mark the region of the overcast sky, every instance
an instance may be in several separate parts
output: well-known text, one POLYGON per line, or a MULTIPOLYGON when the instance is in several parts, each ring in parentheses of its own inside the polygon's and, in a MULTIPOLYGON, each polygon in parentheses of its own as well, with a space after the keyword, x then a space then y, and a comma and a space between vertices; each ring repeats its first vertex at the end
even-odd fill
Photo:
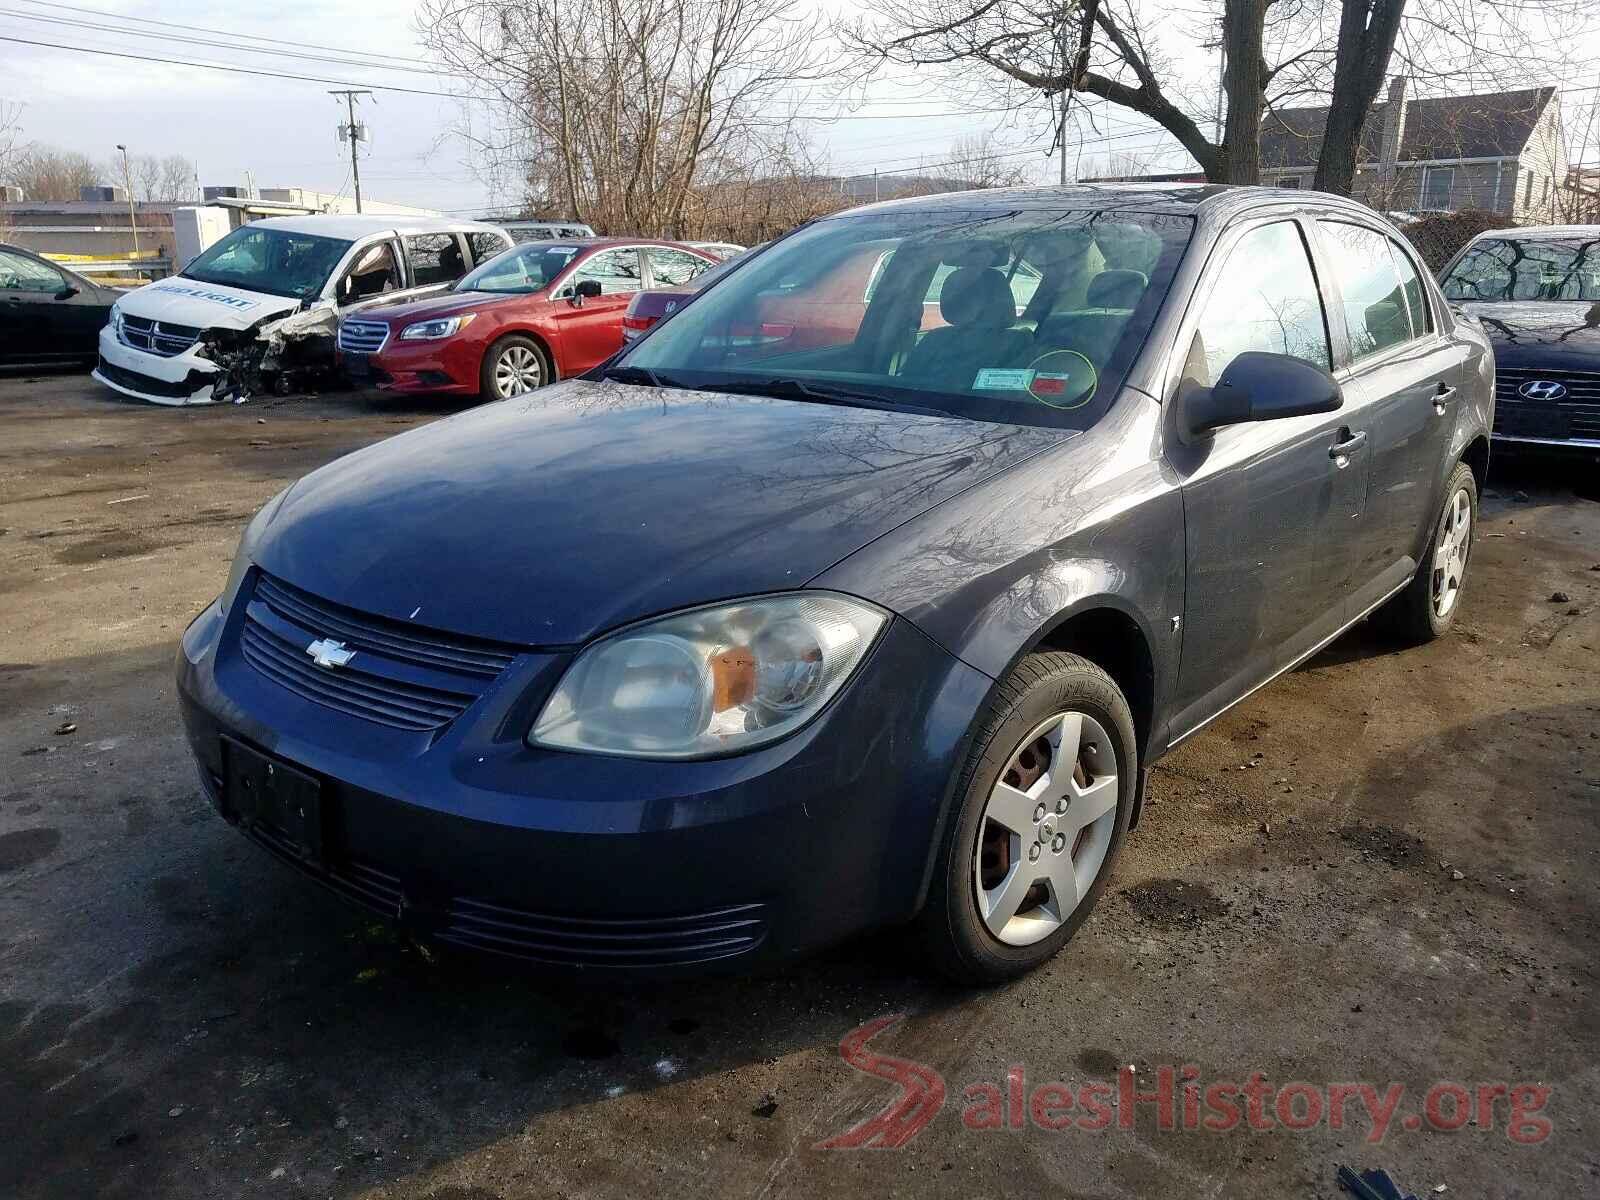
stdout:
MULTIPOLYGON (((299 186, 329 192, 350 190, 348 151, 335 137, 343 106, 326 92, 341 82, 449 91, 453 81, 423 72, 411 0, 245 0, 225 6, 193 0, 0 0, 0 36, 77 47, 60 49, 0 41, 0 99, 23 103, 24 138, 110 160, 119 141, 133 153, 180 154, 196 163, 202 184, 244 184, 251 175, 259 187, 299 186), (257 69, 326 77, 330 83, 256 77, 88 54, 89 47, 160 58, 247 65, 257 69), (339 58, 341 52, 394 55, 393 70, 371 70, 268 53, 292 49, 339 58), (227 41, 217 30, 291 42, 236 50, 182 42, 181 38, 227 41)), ((988 130, 1042 181, 1055 178, 1056 164, 1041 153, 1049 138, 1042 104, 1013 115, 915 116, 998 106, 996 95, 953 91, 947 81, 898 69, 851 118, 815 127, 816 140, 835 174, 901 169, 946 158, 954 139, 988 130)), ((519 196, 493 193, 474 173, 466 146, 450 133, 463 119, 462 105, 453 98, 382 91, 360 110, 374 137, 362 151, 363 191, 372 198, 460 212, 516 201, 519 196)), ((1100 105, 1087 147, 1074 147, 1068 165, 1092 174, 1112 151, 1141 154, 1155 167, 1173 168, 1186 162, 1181 152, 1151 159, 1153 148, 1173 143, 1133 113, 1100 105)), ((1187 46, 1183 58, 1205 92, 1215 69, 1211 59, 1187 46)), ((808 0, 841 8, 850 0, 808 0)))
MULTIPOLYGON (((202 184, 243 184, 250 172, 259 187, 297 186, 333 192, 350 190, 348 150, 335 139, 343 103, 326 93, 335 83, 264 78, 87 54, 76 50, 0 42, 0 98, 23 103, 24 138, 110 160, 119 141, 132 153, 179 154, 196 162, 202 184)), ((363 85, 383 84, 449 92, 451 80, 407 70, 377 70, 184 43, 178 37, 222 40, 211 29, 289 41, 308 53, 327 54, 314 46, 419 59, 411 0, 278 0, 221 6, 198 0, 79 0, 52 6, 33 0, 5 0, 0 5, 0 36, 163 58, 236 64, 363 85), (125 19, 115 24, 155 37, 119 32, 93 12, 193 26, 186 30, 125 19)), ((517 200, 515 195, 495 195, 474 175, 465 143, 450 134, 463 118, 462 104, 450 98, 382 91, 361 105, 373 139, 362 151, 363 193, 372 198, 456 211, 517 200)), ((1009 150, 1038 145, 1042 153, 1013 160, 1053 177, 1041 150, 1048 139, 1041 105, 1037 119, 909 116, 970 107, 950 97, 937 80, 904 79, 876 86, 863 115, 816 128, 816 138, 836 173, 904 169, 918 159, 931 162, 946 158, 954 139, 980 129, 994 130, 1009 150)))

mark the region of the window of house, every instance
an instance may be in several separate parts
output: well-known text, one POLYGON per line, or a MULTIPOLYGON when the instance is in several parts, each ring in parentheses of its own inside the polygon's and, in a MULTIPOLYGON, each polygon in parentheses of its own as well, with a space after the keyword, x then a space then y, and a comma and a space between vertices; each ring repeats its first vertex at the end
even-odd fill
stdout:
POLYGON ((1277 186, 1283 188, 1298 189, 1303 186, 1303 180, 1301 176, 1295 175, 1293 176, 1284 176, 1277 181, 1277 186))
POLYGON ((569 279, 569 287, 580 281, 592 279, 600 282, 602 295, 625 294, 636 292, 641 288, 641 265, 639 252, 635 247, 598 253, 581 263, 569 279))
POLYGON ((455 235, 447 233, 408 235, 404 240, 411 267, 412 280, 415 287, 451 283, 466 273, 466 263, 455 235))
POLYGON ((1535 180, 1535 174, 1530 171, 1527 176, 1525 186, 1523 202, 1525 206, 1531 205, 1532 199, 1532 192, 1535 180))
POLYGON ((1423 208, 1430 211, 1450 210, 1451 200, 1454 176, 1454 168, 1427 168, 1424 177, 1424 193, 1423 208))
POLYGON ((1300 229, 1294 221, 1281 221, 1251 229, 1234 246, 1203 309, 1185 369, 1185 377, 1203 386, 1212 386, 1235 357, 1248 351, 1288 354, 1328 370, 1331 363, 1325 315, 1319 291, 1300 229))
POLYGON ((1376 231, 1348 223, 1327 221, 1318 223, 1331 243, 1333 270, 1340 292, 1353 362, 1411 339, 1412 331, 1407 301, 1388 239, 1376 231))

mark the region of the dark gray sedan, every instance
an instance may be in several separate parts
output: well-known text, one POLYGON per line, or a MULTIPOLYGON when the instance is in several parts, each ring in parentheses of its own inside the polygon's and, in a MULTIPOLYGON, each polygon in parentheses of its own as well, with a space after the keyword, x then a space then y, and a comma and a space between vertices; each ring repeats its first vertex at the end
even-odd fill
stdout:
POLYGON ((998 980, 1037 965, 1067 942, 1104 889, 1119 845, 1138 817, 1151 761, 1372 613, 1408 640, 1439 637, 1459 611, 1489 447, 1493 362, 1479 326, 1457 320, 1399 232, 1369 209, 1332 196, 1254 188, 990 190, 885 204, 816 221, 748 259, 591 374, 352 453, 286 490, 248 528, 225 592, 188 629, 178 659, 178 692, 203 783, 222 816, 301 871, 428 938, 512 958, 601 969, 686 969, 800 952, 870 926, 916 921, 936 963, 960 979, 998 980))

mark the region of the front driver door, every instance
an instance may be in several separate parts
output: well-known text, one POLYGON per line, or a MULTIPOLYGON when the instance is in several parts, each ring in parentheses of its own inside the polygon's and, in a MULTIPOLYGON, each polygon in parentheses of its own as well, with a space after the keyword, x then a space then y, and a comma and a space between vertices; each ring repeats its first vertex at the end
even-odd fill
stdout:
POLYGON ((630 300, 642 285, 642 267, 639 250, 635 246, 601 251, 582 260, 554 289, 550 314, 558 328, 561 345, 562 375, 568 377, 583 373, 613 355, 623 345, 622 318, 630 300), (602 289, 600 296, 579 298, 575 286, 583 280, 597 281, 602 289))
MULTIPOLYGON (((1185 512, 1187 578, 1175 734, 1184 736, 1337 630, 1345 621, 1345 595, 1329 591, 1325 563, 1356 535, 1365 494, 1366 450, 1341 411, 1228 426, 1186 442, 1173 433, 1166 456, 1180 478, 1185 512)), ((1300 221, 1286 216, 1261 219, 1229 232, 1212 255, 1179 339, 1186 356, 1173 398, 1187 388, 1212 385, 1230 361, 1245 350, 1289 354, 1328 370, 1332 361, 1326 313, 1300 221)))
POLYGON ((68 299, 56 298, 68 286, 65 276, 53 267, 28 255, 0 248, 0 361, 23 362, 45 362, 93 353, 93 335, 75 345, 72 317, 78 314, 68 299))

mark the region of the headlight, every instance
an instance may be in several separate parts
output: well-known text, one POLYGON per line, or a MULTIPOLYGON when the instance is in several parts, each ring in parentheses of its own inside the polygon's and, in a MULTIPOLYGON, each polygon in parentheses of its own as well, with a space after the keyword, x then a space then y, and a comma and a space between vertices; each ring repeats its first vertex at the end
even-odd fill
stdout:
POLYGON ((859 600, 821 591, 794 593, 693 610, 627 629, 588 646, 567 670, 528 735, 529 744, 548 748, 661 759, 701 758, 739 752, 783 738, 809 721, 836 694, 865 656, 889 617, 884 611, 859 600))
POLYGON ((123 314, 120 308, 120 300, 113 303, 109 315, 109 324, 114 334, 120 336, 123 330, 123 314))
POLYGON ((452 336, 472 321, 476 314, 469 313, 440 319, 433 319, 415 323, 405 327, 399 336, 401 340, 435 340, 452 336))
POLYGON ((218 598, 219 609, 224 615, 228 612, 239 590, 244 576, 252 562, 252 553, 263 531, 275 516, 290 488, 285 488, 272 498, 255 516, 247 526, 242 536, 223 591, 218 598))

